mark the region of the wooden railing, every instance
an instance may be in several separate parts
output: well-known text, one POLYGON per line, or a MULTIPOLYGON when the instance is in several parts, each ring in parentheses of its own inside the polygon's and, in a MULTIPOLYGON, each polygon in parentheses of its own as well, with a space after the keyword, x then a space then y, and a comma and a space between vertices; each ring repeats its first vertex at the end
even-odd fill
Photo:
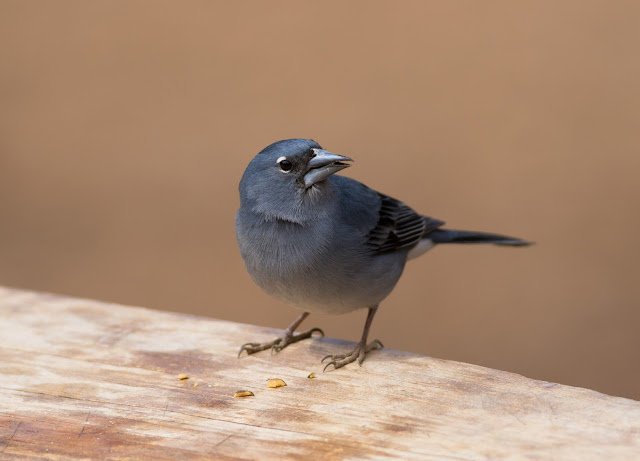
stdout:
POLYGON ((316 338, 295 344, 274 355, 265 352, 237 359, 238 346, 247 341, 272 339, 278 330, 54 295, 0 288, 0 459, 268 459, 344 459, 390 458, 423 460, 502 459, 589 460, 640 459, 640 402, 604 395, 594 391, 530 379, 516 374, 386 349, 370 353, 362 367, 355 364, 323 374, 319 358, 351 344, 327 338, 316 338), (267 378, 281 378, 287 386, 267 388, 267 378), (252 391, 253 397, 233 397, 240 390, 252 391))

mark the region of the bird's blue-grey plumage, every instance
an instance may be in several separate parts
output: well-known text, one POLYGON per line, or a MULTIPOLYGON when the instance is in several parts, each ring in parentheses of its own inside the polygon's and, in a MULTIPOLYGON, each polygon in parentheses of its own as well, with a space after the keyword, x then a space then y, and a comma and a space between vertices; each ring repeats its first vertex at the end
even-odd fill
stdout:
POLYGON ((275 163, 282 155, 299 163, 301 174, 306 172, 304 164, 308 159, 310 148, 321 148, 311 140, 288 140, 271 145, 255 157, 246 170, 240 184, 241 206, 236 219, 236 231, 241 252, 247 268, 254 281, 266 292, 310 312, 341 313, 377 304, 391 292, 401 274, 406 258, 406 251, 381 253, 380 236, 371 235, 380 222, 381 195, 354 180, 339 176, 332 176, 308 188, 303 187, 295 173, 283 174, 275 163))
POLYGON ((262 150, 248 165, 239 185, 241 205, 236 218, 236 232, 241 253, 249 274, 263 290, 308 312, 343 313, 365 307, 374 308, 392 291, 402 273, 406 261, 420 255, 437 243, 490 243, 506 245, 527 245, 523 240, 494 234, 442 229, 443 222, 417 213, 404 203, 371 189, 358 181, 333 174, 347 167, 352 159, 325 152, 314 140, 290 139, 274 143, 262 150))

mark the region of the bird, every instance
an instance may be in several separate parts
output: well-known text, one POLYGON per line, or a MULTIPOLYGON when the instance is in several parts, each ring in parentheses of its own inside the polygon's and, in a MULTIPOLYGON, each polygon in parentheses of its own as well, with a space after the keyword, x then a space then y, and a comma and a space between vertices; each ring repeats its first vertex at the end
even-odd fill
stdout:
POLYGON ((367 344, 370 327, 380 304, 393 290, 401 275, 407 261, 417 258, 435 246, 443 244, 466 244, 487 243, 504 246, 525 246, 532 243, 521 239, 492 233, 446 229, 443 221, 420 214, 401 201, 374 190, 354 179, 336 173, 352 165, 353 158, 328 152, 312 139, 285 139, 273 143, 263 149, 250 161, 239 183, 240 206, 235 219, 236 236, 241 256, 251 279, 268 294, 303 311, 280 336, 269 342, 249 342, 241 346, 238 357, 245 351, 248 355, 268 349, 273 353, 301 340, 325 333, 317 327, 296 334, 296 330, 311 313, 343 314, 360 309, 368 309, 361 339, 350 352, 330 354, 323 358, 324 372, 331 366, 338 369, 357 360, 361 366, 368 352, 384 347, 378 339, 367 344))

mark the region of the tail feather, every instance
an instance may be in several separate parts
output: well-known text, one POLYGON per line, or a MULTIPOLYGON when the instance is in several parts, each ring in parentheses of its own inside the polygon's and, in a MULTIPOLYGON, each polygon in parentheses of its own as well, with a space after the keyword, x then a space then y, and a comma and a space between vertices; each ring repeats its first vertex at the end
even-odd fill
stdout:
POLYGON ((443 229, 436 229, 425 236, 430 239, 435 243, 463 243, 467 244, 474 243, 486 243, 509 246, 525 246, 534 243, 509 236, 480 232, 443 229))

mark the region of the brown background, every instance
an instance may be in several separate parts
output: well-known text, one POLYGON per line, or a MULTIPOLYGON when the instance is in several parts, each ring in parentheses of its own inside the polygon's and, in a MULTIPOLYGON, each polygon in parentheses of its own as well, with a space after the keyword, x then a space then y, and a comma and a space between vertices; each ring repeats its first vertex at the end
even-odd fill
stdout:
MULTIPOLYGON (((356 158, 350 175, 456 227, 503 232, 537 241, 533 248, 443 247, 412 263, 394 293, 383 304, 371 333, 387 346, 509 370, 530 376, 640 399, 639 175, 640 171, 640 3, 635 1, 491 2, 129 2, 29 2, 3 0, 0 6, 0 283, 284 328, 298 313, 262 294, 245 272, 236 247, 233 222, 238 203, 237 183, 249 159, 269 142, 288 137, 313 137, 329 150, 356 158)), ((306 323, 323 327, 330 336, 358 339, 364 318, 364 311, 341 317, 313 316, 306 323)))

